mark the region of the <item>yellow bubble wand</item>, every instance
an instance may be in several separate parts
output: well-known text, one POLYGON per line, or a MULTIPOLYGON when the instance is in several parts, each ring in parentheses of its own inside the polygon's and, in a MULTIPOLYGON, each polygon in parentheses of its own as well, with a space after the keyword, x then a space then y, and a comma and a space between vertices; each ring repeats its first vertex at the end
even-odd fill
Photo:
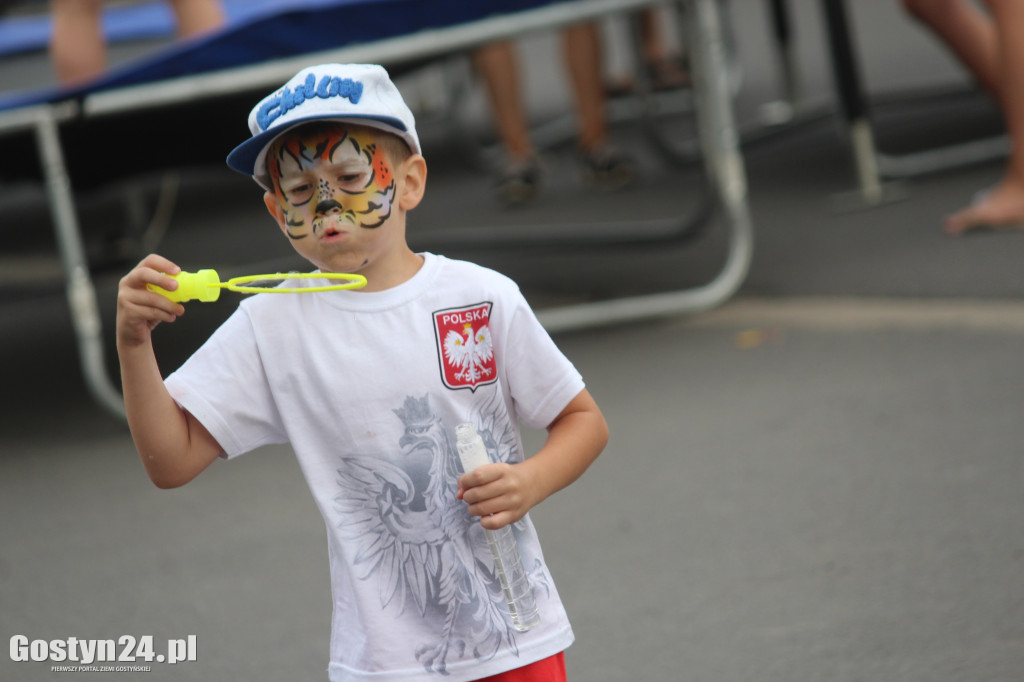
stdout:
POLYGON ((151 284, 146 285, 148 289, 177 302, 196 300, 207 302, 217 301, 222 289, 243 293, 308 293, 356 289, 365 286, 368 280, 362 275, 347 273, 280 273, 234 277, 222 283, 218 274, 214 269, 203 269, 193 273, 183 271, 171 277, 177 281, 179 285, 173 292, 151 284), (302 287, 289 287, 245 286, 254 282, 296 280, 343 280, 342 283, 302 287))

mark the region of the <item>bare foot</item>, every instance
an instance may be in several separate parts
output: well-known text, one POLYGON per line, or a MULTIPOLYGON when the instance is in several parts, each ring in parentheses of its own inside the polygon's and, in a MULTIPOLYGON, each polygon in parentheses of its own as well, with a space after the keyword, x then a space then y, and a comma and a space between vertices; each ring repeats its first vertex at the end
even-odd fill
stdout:
POLYGON ((1024 187, 1005 179, 992 190, 983 194, 968 207, 947 217, 944 229, 947 234, 960 235, 969 231, 981 229, 997 230, 1024 229, 1024 187))

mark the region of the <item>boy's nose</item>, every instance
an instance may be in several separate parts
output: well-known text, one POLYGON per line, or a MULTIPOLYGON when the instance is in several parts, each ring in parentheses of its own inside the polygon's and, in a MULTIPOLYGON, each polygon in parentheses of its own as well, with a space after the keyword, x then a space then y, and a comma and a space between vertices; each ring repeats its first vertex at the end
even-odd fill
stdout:
POLYGON ((327 199, 318 202, 315 208, 316 213, 320 215, 327 215, 334 212, 343 210, 341 205, 333 199, 327 199))

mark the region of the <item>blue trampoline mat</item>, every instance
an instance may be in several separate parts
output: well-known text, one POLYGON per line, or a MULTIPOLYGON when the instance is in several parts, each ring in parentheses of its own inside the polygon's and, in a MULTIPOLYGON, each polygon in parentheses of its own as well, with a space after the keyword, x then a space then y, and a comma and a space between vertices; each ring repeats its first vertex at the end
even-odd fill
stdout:
MULTIPOLYGON (((97 80, 71 87, 49 87, 12 92, 0 96, 0 111, 83 96, 95 92, 247 65, 408 35, 422 30, 439 28, 558 3, 566 0, 225 0, 225 6, 231 17, 223 28, 196 39, 177 41, 142 58, 113 67, 97 80)), ((153 31, 173 31, 172 17, 160 2, 109 9, 108 21, 137 37, 153 31)), ((44 18, 48 37, 48 18, 44 18)))
MULTIPOLYGON (((167 2, 152 0, 129 5, 117 5, 105 7, 103 15, 103 27, 108 43, 114 43, 173 37, 176 30, 175 18, 167 2)), ((28 16, 17 16, 0 19, 0 57, 46 49, 51 31, 51 20, 48 14, 28 16)), ((286 0, 221 0, 227 17, 227 23, 239 23, 261 15, 273 13, 291 3, 286 0)))

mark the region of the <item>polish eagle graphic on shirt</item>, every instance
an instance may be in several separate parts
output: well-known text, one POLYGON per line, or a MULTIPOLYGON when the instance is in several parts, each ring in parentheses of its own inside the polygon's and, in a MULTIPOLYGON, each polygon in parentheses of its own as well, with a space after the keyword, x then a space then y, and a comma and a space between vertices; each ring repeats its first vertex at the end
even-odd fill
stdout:
POLYGON ((487 365, 493 357, 494 351, 489 327, 485 324, 474 330, 471 323, 465 323, 462 334, 455 330, 450 330, 445 337, 443 343, 444 354, 448 361, 456 370, 455 377, 460 380, 472 384, 494 371, 487 365))
MULTIPOLYGON (((480 520, 467 514, 465 503, 456 499, 456 481, 462 472, 453 438, 430 405, 429 396, 406 398, 402 407, 393 411, 405 426, 399 442, 403 466, 375 457, 343 457, 337 478, 340 491, 334 503, 341 516, 340 533, 355 551, 353 560, 360 580, 377 580, 381 609, 396 609, 399 615, 412 608, 438 633, 435 641, 415 643, 415 656, 428 672, 445 673, 450 652, 461 658, 468 653, 478 660, 487 660, 507 645, 517 651, 514 632, 480 520)), ((509 420, 497 418, 505 412, 497 394, 473 417, 493 461, 508 461, 516 454, 517 442, 509 420)), ((545 587, 539 559, 529 570, 534 588, 545 587)))

